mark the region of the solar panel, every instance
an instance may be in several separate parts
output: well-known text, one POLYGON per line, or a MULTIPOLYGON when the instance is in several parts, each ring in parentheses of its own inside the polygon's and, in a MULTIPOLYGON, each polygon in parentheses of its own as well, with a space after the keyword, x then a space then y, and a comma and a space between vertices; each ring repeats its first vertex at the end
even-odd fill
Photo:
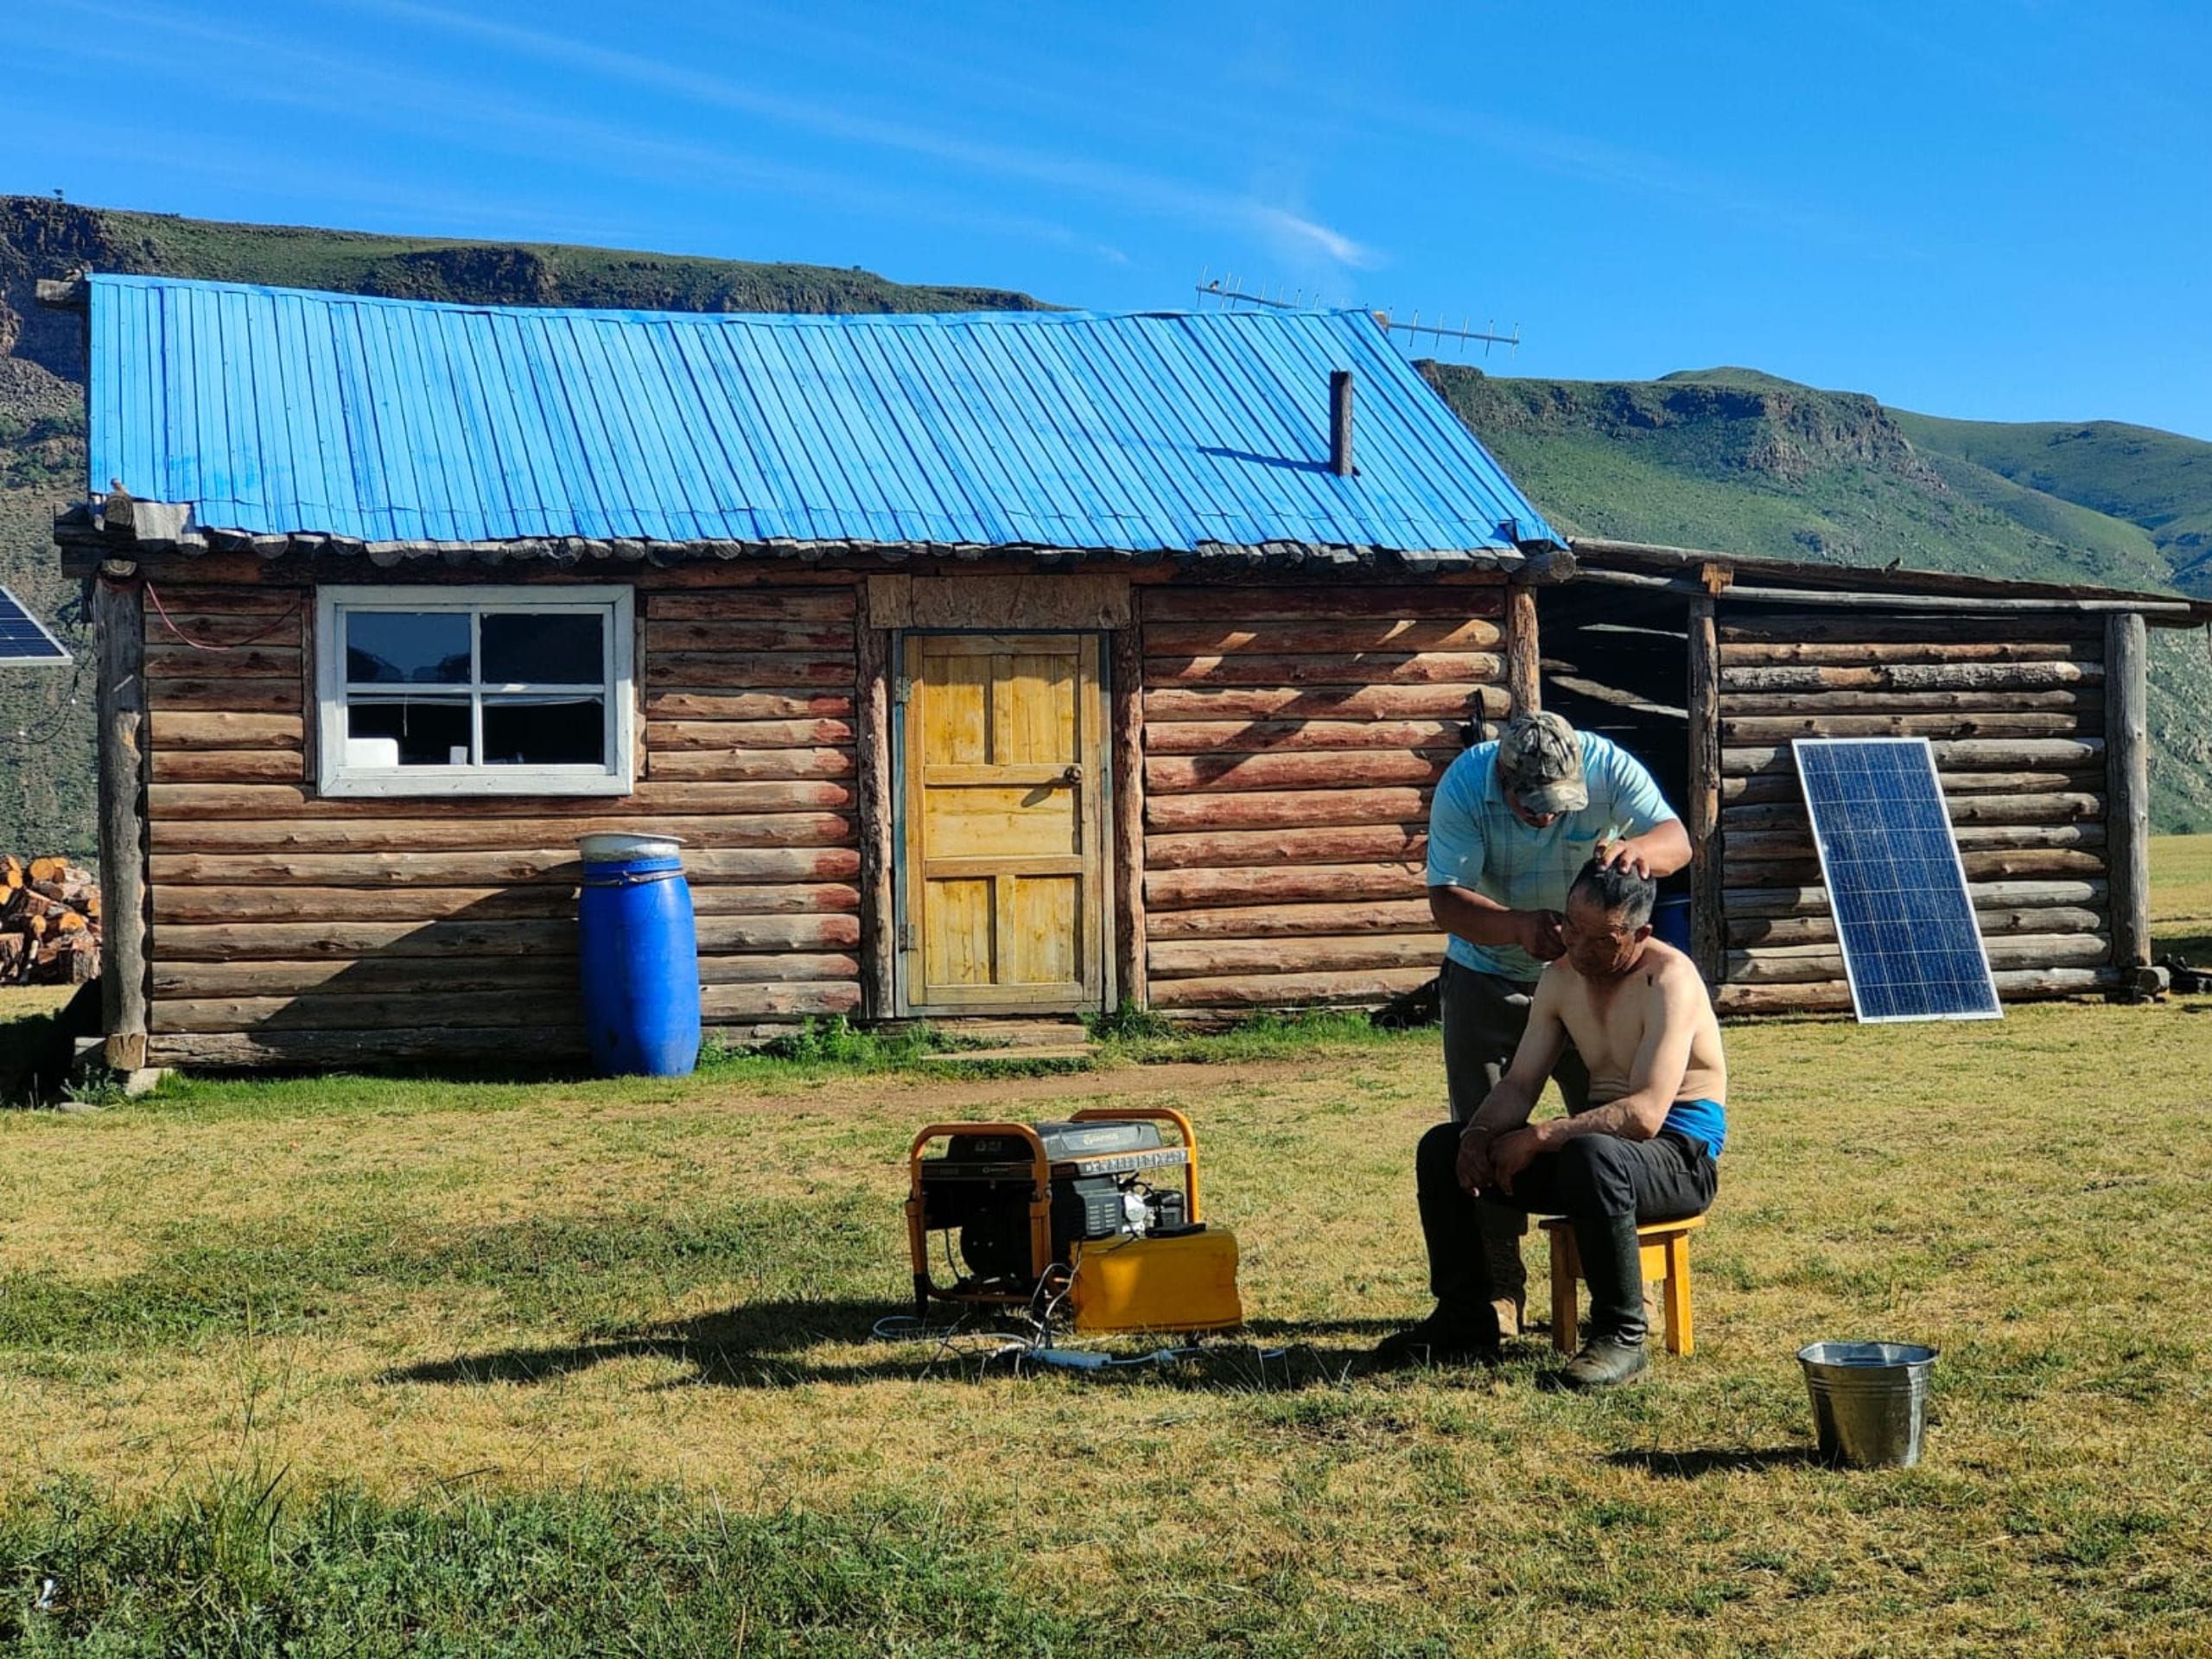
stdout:
POLYGON ((1925 738, 1796 739, 1793 746, 1858 1018, 1863 1022, 2001 1017, 2001 1010, 1929 744, 1925 738))
POLYGON ((0 585, 0 664, 67 664, 73 660, 71 654, 44 626, 8 588, 0 585))

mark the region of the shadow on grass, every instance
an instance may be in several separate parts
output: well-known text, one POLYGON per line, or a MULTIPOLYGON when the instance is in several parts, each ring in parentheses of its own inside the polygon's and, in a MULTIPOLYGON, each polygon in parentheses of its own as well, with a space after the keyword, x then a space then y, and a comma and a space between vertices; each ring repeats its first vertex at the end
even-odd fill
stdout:
MULTIPOLYGON (((379 1373, 378 1382, 448 1386, 548 1382, 609 1363, 650 1357, 688 1366, 692 1375, 676 1384, 777 1389, 817 1382, 849 1383, 983 1371, 993 1326, 980 1320, 959 1329, 957 1346, 939 1346, 937 1333, 884 1338, 880 1357, 826 1363, 806 1357, 817 1346, 870 1343, 882 1321, 912 1315, 910 1302, 824 1300, 765 1301, 649 1326, 639 1332, 557 1346, 511 1349, 418 1363, 379 1373)), ((1169 1386, 1201 1389, 1279 1390, 1342 1382, 1366 1343, 1341 1349, 1308 1345, 1313 1336, 1370 1336, 1396 1328, 1397 1321, 1350 1319, 1304 1323, 1262 1319, 1171 1363, 1114 1366, 1103 1375, 1141 1375, 1169 1386)), ((1116 1352, 1130 1360, 1194 1341, 1188 1337, 1117 1338, 1116 1352)))
POLYGON ((1764 1448, 1696 1448, 1678 1452, 1658 1450, 1618 1452, 1608 1455, 1605 1460, 1614 1466, 1639 1469, 1656 1478, 1693 1481, 1710 1475, 1739 1472, 1759 1473, 1793 1469, 1825 1467, 1815 1448, 1806 1446, 1764 1448))
POLYGON ((750 1388, 787 1387, 817 1381, 854 1382, 911 1376, 919 1369, 901 1349, 887 1345, 882 1360, 825 1366, 794 1357, 820 1344, 867 1342, 880 1320, 912 1312, 911 1303, 823 1300, 760 1302, 652 1325, 633 1335, 584 1340, 570 1345, 506 1350, 415 1364, 383 1372, 382 1382, 456 1385, 548 1382, 615 1361, 643 1357, 670 1360, 693 1367, 696 1382, 750 1388))

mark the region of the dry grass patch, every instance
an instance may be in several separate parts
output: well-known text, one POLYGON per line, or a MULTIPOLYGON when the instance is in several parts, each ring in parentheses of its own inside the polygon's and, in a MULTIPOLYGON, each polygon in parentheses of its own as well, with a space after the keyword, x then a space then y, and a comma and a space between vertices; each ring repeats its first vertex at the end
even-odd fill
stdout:
POLYGON ((2176 951, 2195 965, 2212 967, 2212 835, 2155 837, 2152 843, 2152 925, 2158 955, 2176 951))
MULTIPOLYGON (((15 1213, 0 1243, 0 1419, 18 1452, 3 1477, 17 1516, 57 1478, 77 1478, 124 1510, 245 1471, 284 1469, 302 1516, 322 1491, 353 1492, 403 1539, 462 1491, 494 1529, 557 1511, 580 1528, 620 1496, 672 1489, 695 1541, 717 1512, 759 1529, 813 1515, 842 1540, 899 1538, 912 1570, 1003 1594, 1000 1648, 1052 1646, 1057 1618, 1162 1649, 1234 1653, 1529 1651, 2159 1651, 2186 1645, 2212 1605, 2202 1369, 2212 1335, 2196 1286, 2212 1235, 2200 1173, 2212 1158, 2202 1013, 2083 1006, 2017 1009, 2000 1025, 1870 1028, 1815 1021, 1732 1030, 1735 1126, 1718 1214, 1698 1242, 1700 1351, 1622 1395, 1587 1401, 1539 1392, 1533 1346, 1503 1372, 1347 1380, 1348 1361, 1425 1300, 1408 1162, 1443 1097, 1433 1042, 1420 1036, 1262 1065, 964 1083, 829 1075, 762 1094, 712 1077, 646 1085, 200 1084, 95 1117, 0 1120, 15 1213), (1037 1117, 1141 1093, 1190 1110, 1205 1136, 1213 1213, 1238 1231, 1256 1341, 1159 1375, 1014 1377, 868 1337, 905 1294, 900 1160, 912 1128, 969 1100, 989 1114, 1037 1117), (1942 1344, 1929 1460, 1910 1474, 1839 1475, 1812 1466, 1797 1345, 1864 1334, 1942 1344)), ((923 1609, 912 1650, 963 1650, 923 1609)))
MULTIPOLYGON (((1123 1064, 1078 1076, 969 1079, 737 1060, 684 1082, 467 1084, 345 1078, 188 1085, 93 1117, 0 1114, 0 1647, 105 1641, 116 1651, 748 1651, 1300 1654, 2179 1653, 2212 1649, 2212 1478, 2203 1452, 2212 1321, 2200 1265, 2212 1255, 2212 998, 2018 1008, 1999 1024, 1866 1028, 1820 1020, 1732 1028, 1733 1130, 1714 1223, 1697 1238, 1699 1351, 1624 1393, 1588 1400, 1541 1392, 1534 1344, 1500 1372, 1351 1377, 1351 1357, 1425 1304, 1409 1155, 1444 1099, 1434 1038, 1260 1033, 1217 1065, 1123 1064), (869 1335, 905 1296, 902 1154, 914 1128, 943 1116, 1046 1116, 1137 1097, 1182 1106, 1201 1125, 1212 1214, 1238 1232, 1252 1338, 1163 1371, 1026 1377, 869 1335), (1853 1335, 1941 1344, 1928 1460, 1911 1472, 1840 1474, 1814 1465, 1797 1346, 1853 1335), (58 1613, 26 1611, 48 1573, 64 1581, 58 1613)), ((2212 836, 2157 845, 2157 928, 2166 949, 2212 929, 2212 836)))

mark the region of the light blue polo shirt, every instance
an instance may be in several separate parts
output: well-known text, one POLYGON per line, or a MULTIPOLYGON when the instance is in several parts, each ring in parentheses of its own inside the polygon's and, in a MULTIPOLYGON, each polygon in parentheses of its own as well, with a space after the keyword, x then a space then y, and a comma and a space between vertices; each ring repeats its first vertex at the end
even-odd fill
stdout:
MULTIPOLYGON (((1582 732, 1580 741, 1588 804, 1540 830, 1522 823, 1508 805, 1497 779, 1496 741, 1473 746, 1454 760, 1436 789, 1430 815, 1427 874, 1428 886, 1459 886, 1515 910, 1563 910, 1569 885, 1600 842, 1641 835, 1677 817, 1643 766, 1609 739, 1582 732)), ((1470 968, 1526 983, 1538 977, 1544 964, 1516 946, 1478 945, 1455 935, 1449 937, 1447 957, 1470 968)))

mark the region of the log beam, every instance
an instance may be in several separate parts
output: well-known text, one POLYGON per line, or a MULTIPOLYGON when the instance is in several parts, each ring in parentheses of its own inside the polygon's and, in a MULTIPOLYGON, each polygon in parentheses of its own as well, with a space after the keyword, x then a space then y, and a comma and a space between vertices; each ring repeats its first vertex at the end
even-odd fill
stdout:
POLYGON ((148 850, 147 847, 143 583, 130 566, 104 567, 93 587, 99 759, 99 862, 104 916, 101 934, 101 995, 105 1061, 114 1070, 126 1073, 145 1069, 150 1020, 148 850))
POLYGON ((859 779, 858 822, 861 931, 860 943, 861 1011, 868 1019, 887 1019, 896 1013, 895 961, 896 918, 893 892, 895 861, 893 832, 891 632, 867 625, 859 629, 856 640, 859 779))
MULTIPOLYGON (((1733 950, 1727 953, 1727 975, 1730 984, 1823 982, 1843 976, 1844 964, 1840 948, 1834 943, 1733 950)), ((2102 964, 2110 950, 2109 937, 2099 932, 2036 935, 2009 935, 1986 938, 1985 948, 1993 969, 2016 969, 2102 964)))
MULTIPOLYGON (((1461 724, 1455 721, 1420 721, 1329 720, 1212 721, 1162 721, 1148 697, 1147 714, 1147 744, 1148 755, 1215 755, 1224 753, 1316 753, 1458 747, 1461 742, 1461 724)), ((1495 725, 1478 724, 1478 741, 1498 734, 1495 725)))
POLYGON ((1719 668, 1714 601, 1708 595, 1693 598, 1688 607, 1687 708, 1688 747, 1688 830, 1692 847, 1691 879, 1692 959, 1709 988, 1720 985, 1725 970, 1722 896, 1723 815, 1720 804, 1719 668))
POLYGON ((1112 635, 1110 726, 1115 969, 1114 1000, 1139 1008, 1147 1006, 1145 810, 1147 776, 1144 680, 1145 629, 1134 624, 1112 635))
POLYGON ((1355 613, 1407 619, 1450 618, 1458 619, 1495 618, 1503 613, 1503 580, 1495 576, 1476 583, 1457 585, 1439 582, 1415 587, 1376 587, 1350 585, 1339 588, 1237 587, 1211 584, 1202 587, 1161 587, 1147 592, 1143 600, 1144 623, 1219 620, 1243 622, 1336 620, 1355 613))
POLYGON ((1349 904, 1363 900, 1426 902, 1425 871, 1418 863, 1331 864, 1242 869, 1196 866, 1178 870, 1149 869, 1146 880, 1146 898, 1153 922, 1160 922, 1163 912, 1230 907, 1349 904))
MULTIPOLYGON (((2107 926, 2102 911, 2081 907, 2031 907, 1986 908, 1976 906, 1975 919, 1982 937, 1992 939, 2020 935, 2101 932, 2107 926)), ((1821 913, 1775 918, 1746 918, 1731 921, 1726 927, 1728 945, 1738 949, 1833 944, 1837 938, 1835 923, 1822 902, 1821 913)))
POLYGON ((1514 713, 1533 713, 1541 709, 1541 642, 1535 596, 1532 587, 1516 582, 1507 588, 1504 624, 1505 643, 1505 682, 1514 713))
MULTIPOLYGON (((2102 765, 2106 747, 2101 732, 2094 736, 1998 739, 1979 738, 1932 740, 1933 755, 1940 773, 1967 770, 2012 770, 2028 768, 2070 768, 2102 765)), ((1776 772, 1795 779, 1795 754, 1786 741, 1745 747, 1725 747, 1722 754, 1723 776, 1741 777, 1776 772)))
POLYGON ((1243 976, 1208 976, 1165 981, 1153 988, 1153 1006, 1164 1009, 1294 1007, 1319 1004, 1378 1004, 1423 985, 1436 976, 1433 962, 1418 966, 1292 974, 1260 974, 1243 976))
POLYGON ((1967 662, 1954 664, 1893 664, 1853 666, 1727 664, 1721 669, 1721 683, 1726 690, 1817 693, 1852 690, 1949 690, 1954 691, 2044 690, 2101 683, 2106 676, 2102 664, 2077 662, 1967 662))
MULTIPOLYGON (((1722 1016, 1761 1014, 1796 1014, 1853 1011, 1853 1003, 1847 982, 1836 980, 1815 983, 1725 986, 1715 996, 1715 1003, 1722 1016)), ((2092 994, 2129 987, 2134 982, 2135 972, 2107 967, 2058 967, 1994 972, 1993 977, 2000 1000, 2007 1001, 2092 994)))
POLYGON ((2106 625, 2107 690, 2105 732, 2109 810, 2107 844, 2115 968, 2146 968, 2151 961, 2148 868, 2149 791, 2147 771, 2147 646, 2145 620, 2139 613, 2108 617, 2106 625))
MULTIPOLYGON (((1969 898, 1977 912, 2021 906, 2095 906, 2105 899, 2108 889, 2102 880, 1992 881, 1968 884, 1969 898)), ((1785 918, 1803 915, 1828 915, 1830 904, 1825 888, 1817 886, 1764 888, 1745 887, 1730 890, 1725 899, 1726 914, 1732 918, 1785 918)))

